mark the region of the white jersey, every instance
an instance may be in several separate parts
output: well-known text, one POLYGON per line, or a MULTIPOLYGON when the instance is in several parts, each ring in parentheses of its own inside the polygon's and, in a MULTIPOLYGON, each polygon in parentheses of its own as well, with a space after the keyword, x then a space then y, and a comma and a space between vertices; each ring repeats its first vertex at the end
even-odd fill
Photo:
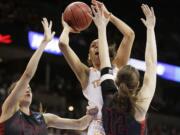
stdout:
POLYGON ((104 130, 102 120, 93 120, 90 124, 88 128, 88 130, 87 135, 106 135, 104 130))
POLYGON ((94 68, 90 68, 89 77, 88 85, 87 85, 86 89, 83 90, 83 95, 87 98, 88 102, 89 105, 92 106, 96 106, 98 107, 98 111, 97 118, 91 122, 88 128, 87 135, 105 135, 104 129, 102 123, 102 111, 103 101, 101 89, 100 82, 100 71, 98 71, 98 70, 94 68))
MULTIPOLYGON (((86 98, 88 100, 88 104, 91 106, 97 106, 99 111, 98 110, 97 119, 101 119, 102 118, 102 114, 101 109, 102 111, 103 102, 102 93, 100 83, 100 71, 96 69, 91 67, 90 70, 88 83, 87 87, 83 90, 83 94, 86 98)), ((117 73, 117 70, 119 69, 115 68, 113 70, 114 81, 117 73)))
MULTIPOLYGON (((100 83, 100 71, 94 68, 90 68, 89 79, 87 87, 83 90, 83 94, 86 98, 88 100, 88 104, 91 106, 97 106, 98 108, 98 110, 97 119, 93 120, 90 124, 88 130, 87 135, 94 135, 96 134, 101 135, 105 135, 105 132, 102 123, 102 113, 103 101, 101 88, 100 83)), ((114 80, 117 72, 117 70, 115 69, 113 70, 114 78, 114 80)))
POLYGON ((100 83, 100 71, 98 71, 98 70, 94 68, 90 68, 89 79, 88 84, 86 88, 86 89, 83 90, 83 95, 87 98, 88 102, 89 105, 92 106, 97 106, 99 111, 98 110, 97 119, 100 119, 101 121, 102 116, 102 112, 101 112, 103 104, 103 100, 102 95, 100 83))

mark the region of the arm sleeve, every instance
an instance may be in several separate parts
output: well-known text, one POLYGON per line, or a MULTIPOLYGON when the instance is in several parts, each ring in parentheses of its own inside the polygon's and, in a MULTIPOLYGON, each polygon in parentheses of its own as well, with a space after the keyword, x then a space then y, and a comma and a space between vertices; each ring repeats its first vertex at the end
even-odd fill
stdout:
POLYGON ((111 67, 106 67, 102 69, 101 70, 101 81, 100 79, 101 83, 101 87, 103 96, 107 94, 114 93, 117 91, 116 85, 115 84, 113 75, 113 71, 111 67))

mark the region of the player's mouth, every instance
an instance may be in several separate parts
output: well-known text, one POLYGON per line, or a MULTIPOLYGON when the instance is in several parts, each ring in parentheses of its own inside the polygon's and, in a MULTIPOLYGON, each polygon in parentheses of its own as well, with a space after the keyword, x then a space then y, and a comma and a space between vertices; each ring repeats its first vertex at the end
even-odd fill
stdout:
POLYGON ((99 55, 99 52, 95 52, 95 55, 99 55))

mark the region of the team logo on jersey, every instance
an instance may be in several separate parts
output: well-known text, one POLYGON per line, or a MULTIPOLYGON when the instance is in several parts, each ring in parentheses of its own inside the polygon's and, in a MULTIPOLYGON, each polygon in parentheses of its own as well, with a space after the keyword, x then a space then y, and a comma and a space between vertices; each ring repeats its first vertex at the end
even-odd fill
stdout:
POLYGON ((100 86, 100 79, 96 80, 95 79, 92 83, 94 88, 96 88, 100 86))

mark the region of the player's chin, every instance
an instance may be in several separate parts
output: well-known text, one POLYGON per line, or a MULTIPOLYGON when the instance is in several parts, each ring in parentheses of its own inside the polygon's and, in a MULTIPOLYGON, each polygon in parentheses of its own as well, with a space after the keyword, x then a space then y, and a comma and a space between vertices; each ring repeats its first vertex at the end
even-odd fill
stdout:
POLYGON ((100 67, 100 61, 98 59, 96 62, 96 66, 99 67, 100 67))
POLYGON ((99 64, 100 64, 100 60, 98 55, 96 58, 96 63, 99 64))

